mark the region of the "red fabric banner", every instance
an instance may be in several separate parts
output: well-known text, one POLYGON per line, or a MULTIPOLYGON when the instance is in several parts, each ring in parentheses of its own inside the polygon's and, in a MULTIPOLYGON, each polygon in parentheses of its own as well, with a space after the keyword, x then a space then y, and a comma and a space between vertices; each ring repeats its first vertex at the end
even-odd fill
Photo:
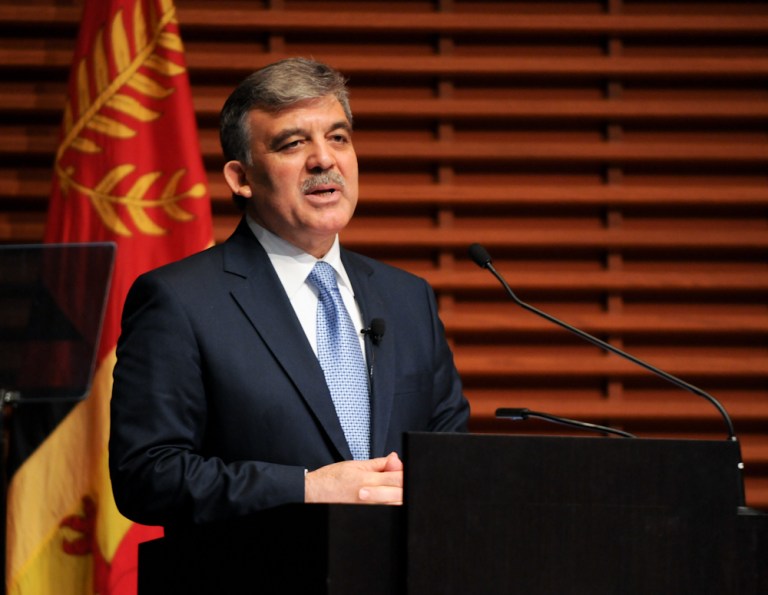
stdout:
POLYGON ((106 469, 111 376, 123 302, 130 285, 140 273, 206 248, 212 241, 210 202, 199 146, 188 76, 173 0, 86 0, 71 73, 60 141, 55 158, 53 182, 45 239, 48 243, 116 242, 116 262, 99 346, 96 376, 89 397, 75 407, 11 479, 8 504, 8 550, 6 574, 7 593, 135 594, 137 542, 160 534, 159 529, 133 525, 116 512, 106 469))

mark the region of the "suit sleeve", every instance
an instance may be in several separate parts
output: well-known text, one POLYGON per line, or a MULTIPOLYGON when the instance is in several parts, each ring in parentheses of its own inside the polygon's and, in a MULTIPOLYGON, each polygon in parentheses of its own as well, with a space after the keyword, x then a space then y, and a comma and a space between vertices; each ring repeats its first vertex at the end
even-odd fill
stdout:
POLYGON ((438 315, 437 303, 432 288, 425 282, 428 302, 430 310, 432 326, 432 336, 435 357, 433 363, 434 371, 433 398, 433 411, 429 426, 429 431, 444 432, 463 432, 467 431, 470 409, 467 401, 463 394, 462 383, 455 365, 452 352, 446 340, 444 327, 438 315))
POLYGON ((194 316, 187 304, 161 276, 150 273, 139 278, 129 293, 123 313, 122 333, 118 344, 111 409, 111 428, 109 446, 109 465, 115 500, 120 511, 131 520, 145 524, 170 526, 175 524, 198 523, 227 519, 284 503, 304 501, 304 471, 302 467, 247 460, 229 461, 204 454, 208 411, 205 378, 205 362, 201 356, 194 316))

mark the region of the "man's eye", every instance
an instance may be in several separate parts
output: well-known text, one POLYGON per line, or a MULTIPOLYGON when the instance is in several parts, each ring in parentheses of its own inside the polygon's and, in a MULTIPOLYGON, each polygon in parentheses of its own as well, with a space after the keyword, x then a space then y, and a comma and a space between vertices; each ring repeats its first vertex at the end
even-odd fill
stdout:
POLYGON ((342 134, 332 135, 332 139, 334 142, 341 143, 345 143, 349 141, 348 137, 342 134))
POLYGON ((289 150, 298 147, 301 142, 299 139, 286 143, 280 147, 280 150, 289 150))

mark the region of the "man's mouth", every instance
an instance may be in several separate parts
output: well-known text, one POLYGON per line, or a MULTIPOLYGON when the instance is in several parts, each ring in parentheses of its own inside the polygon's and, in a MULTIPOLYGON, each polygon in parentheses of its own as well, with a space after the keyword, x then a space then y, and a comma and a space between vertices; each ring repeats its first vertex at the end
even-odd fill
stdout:
POLYGON ((340 174, 333 172, 329 172, 307 179, 304 183, 302 189, 305 195, 312 195, 316 196, 329 197, 338 192, 344 187, 344 179, 340 174))
POLYGON ((309 194, 320 196, 329 196, 338 190, 335 188, 319 188, 317 189, 313 189, 309 194))

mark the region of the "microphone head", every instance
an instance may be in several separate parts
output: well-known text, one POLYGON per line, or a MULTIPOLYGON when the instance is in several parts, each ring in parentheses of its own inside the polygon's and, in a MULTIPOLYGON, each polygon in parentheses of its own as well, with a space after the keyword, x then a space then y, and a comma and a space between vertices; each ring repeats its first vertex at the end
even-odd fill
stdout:
POLYGON ((530 410, 526 408, 498 408, 495 412, 495 417, 501 419, 511 419, 516 421, 523 420, 527 420, 529 416, 530 410))
POLYGON ((375 318, 371 320, 370 326, 370 330, 371 334, 375 339, 380 340, 383 336, 386 329, 386 325, 384 320, 380 318, 375 318))
POLYGON ((468 248, 468 253, 471 259, 481 268, 487 268, 491 261, 491 257, 487 250, 483 246, 478 243, 474 243, 468 248))

